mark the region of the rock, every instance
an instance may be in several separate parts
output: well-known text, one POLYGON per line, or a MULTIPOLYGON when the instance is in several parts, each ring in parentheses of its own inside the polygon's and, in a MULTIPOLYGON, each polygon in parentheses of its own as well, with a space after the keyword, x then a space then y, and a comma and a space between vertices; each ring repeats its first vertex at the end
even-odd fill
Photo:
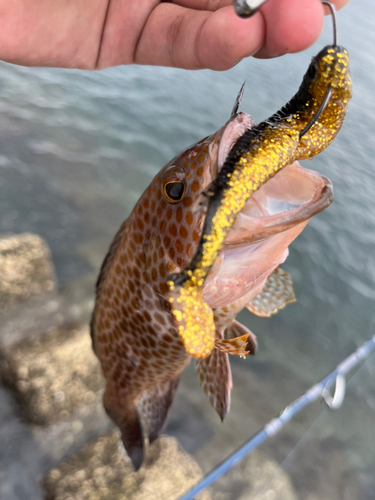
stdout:
POLYGON ((6 309, 13 305, 16 301, 28 299, 32 296, 51 291, 55 289, 56 285, 56 281, 49 248, 42 238, 33 234, 23 233, 25 234, 7 236, 0 238, 0 309, 6 309))
POLYGON ((66 418, 73 413, 79 406, 87 404, 102 396, 98 393, 104 386, 99 363, 92 350, 89 329, 87 325, 71 329, 56 329, 41 335, 35 339, 25 340, 2 351, 0 359, 0 374, 4 382, 17 393, 17 398, 21 403, 27 419, 34 424, 45 425, 53 423, 66 418))
MULTIPOLYGON (((202 473, 198 465, 192 457, 185 452, 175 438, 163 436, 156 440, 152 446, 148 447, 144 463, 139 471, 135 472, 128 459, 121 453, 119 445, 120 433, 116 430, 87 445, 78 453, 48 473, 43 480, 43 486, 46 492, 46 500, 154 500, 172 500, 177 499, 198 481, 202 478, 202 473)), ((196 500, 210 500, 210 495, 207 491, 198 496, 196 500)))

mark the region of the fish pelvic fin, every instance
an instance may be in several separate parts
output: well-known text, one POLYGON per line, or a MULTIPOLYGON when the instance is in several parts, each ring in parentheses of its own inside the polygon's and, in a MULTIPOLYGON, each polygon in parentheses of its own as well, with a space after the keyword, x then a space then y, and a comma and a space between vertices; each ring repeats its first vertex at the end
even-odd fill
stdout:
POLYGON ((150 444, 158 438, 166 424, 169 410, 173 401, 174 394, 177 388, 179 381, 179 377, 178 377, 160 386, 155 390, 144 394, 141 399, 138 405, 142 420, 147 431, 150 444))
POLYGON ((233 355, 245 356, 247 354, 254 355, 257 349, 257 343, 256 336, 246 327, 236 320, 233 320, 232 324, 227 327, 224 332, 224 340, 216 340, 215 347, 218 349, 233 355))
POLYGON ((109 391, 107 386, 104 396, 103 401, 105 409, 108 415, 118 427, 121 433, 123 443, 126 451, 133 464, 135 471, 139 470, 143 462, 145 453, 144 439, 142 427, 138 412, 135 404, 131 405, 122 405, 119 403, 119 399, 115 398, 109 391))
POLYGON ((232 384, 231 370, 227 353, 216 349, 214 349, 210 355, 204 359, 195 360, 196 369, 202 388, 222 420, 224 419, 230 408, 230 395, 232 384))
POLYGON ((280 268, 276 268, 268 277, 261 292, 246 305, 247 309, 254 314, 261 317, 269 317, 285 307, 288 303, 295 302, 295 298, 292 279, 289 273, 280 268))

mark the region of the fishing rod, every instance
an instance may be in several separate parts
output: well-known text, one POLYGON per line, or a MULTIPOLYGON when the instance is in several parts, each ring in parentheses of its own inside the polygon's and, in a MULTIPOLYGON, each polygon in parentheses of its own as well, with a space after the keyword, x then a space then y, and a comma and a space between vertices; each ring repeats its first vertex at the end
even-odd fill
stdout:
POLYGON ((348 357, 341 362, 329 375, 306 391, 302 396, 295 400, 288 406, 276 417, 269 421, 265 426, 209 473, 195 486, 181 497, 179 500, 190 500, 194 499, 196 495, 215 482, 222 476, 236 465, 255 449, 268 439, 276 435, 289 421, 303 410, 303 409, 319 399, 323 400, 330 410, 340 409, 345 396, 346 380, 345 376, 353 369, 372 354, 375 349, 375 334, 371 339, 366 342, 348 357), (335 384, 335 390, 333 395, 331 395, 330 389, 335 384))

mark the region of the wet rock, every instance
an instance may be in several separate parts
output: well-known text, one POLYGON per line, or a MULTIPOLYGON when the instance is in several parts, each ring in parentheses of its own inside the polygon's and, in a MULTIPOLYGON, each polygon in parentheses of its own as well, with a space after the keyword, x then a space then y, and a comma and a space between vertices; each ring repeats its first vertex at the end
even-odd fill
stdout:
POLYGON ((2 351, 0 359, 0 374, 4 382, 16 392, 17 398, 21 404, 26 417, 30 422, 39 425, 47 425, 66 418, 77 410, 77 408, 101 398, 100 391, 104 385, 98 361, 92 350, 88 325, 70 329, 56 329, 41 335, 35 339, 25 340, 2 351))
MULTIPOLYGON (((114 431, 83 447, 80 452, 49 472, 43 480, 43 486, 46 492, 46 500, 151 500, 173 500, 178 498, 202 477, 202 473, 198 465, 192 457, 185 452, 175 438, 163 436, 148 448, 144 463, 139 471, 135 473, 128 460, 120 451, 119 443, 120 435, 118 431, 114 431)), ((196 500, 210 500, 210 494, 206 490, 196 500)))
POLYGON ((4 310, 20 300, 24 300, 39 294, 53 291, 56 286, 56 281, 49 248, 42 238, 33 234, 23 233, 25 234, 7 236, 0 238, 0 309, 4 310))

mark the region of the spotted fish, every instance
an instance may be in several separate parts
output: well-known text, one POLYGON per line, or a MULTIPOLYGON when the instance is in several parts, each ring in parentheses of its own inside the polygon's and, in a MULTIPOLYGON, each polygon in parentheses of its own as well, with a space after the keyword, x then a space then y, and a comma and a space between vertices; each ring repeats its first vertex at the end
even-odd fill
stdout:
MULTIPOLYGON (((136 470, 141 466, 144 456, 144 437, 152 443, 163 429, 181 373, 191 360, 191 354, 186 350, 171 308, 168 281, 186 269, 197 249, 205 219, 205 212, 200 209, 201 194, 217 179, 235 143, 256 125, 248 114, 235 112, 226 124, 212 135, 201 140, 172 159, 157 175, 139 199, 128 219, 121 226, 110 247, 101 269, 97 283, 96 300, 92 321, 93 347, 100 361, 106 382, 104 405, 108 414, 120 429, 125 448, 136 470)), ((250 311, 261 316, 269 316, 294 299, 290 276, 278 267, 288 256, 288 246, 304 228, 310 218, 327 207, 333 199, 332 186, 328 179, 315 172, 303 169, 295 162, 284 168, 247 199, 228 232, 204 281, 202 291, 204 303, 211 309, 215 332, 215 346, 209 355, 195 360, 199 380, 210 401, 223 420, 229 408, 232 383, 228 354, 255 353, 256 337, 234 318, 246 305, 250 311)))

